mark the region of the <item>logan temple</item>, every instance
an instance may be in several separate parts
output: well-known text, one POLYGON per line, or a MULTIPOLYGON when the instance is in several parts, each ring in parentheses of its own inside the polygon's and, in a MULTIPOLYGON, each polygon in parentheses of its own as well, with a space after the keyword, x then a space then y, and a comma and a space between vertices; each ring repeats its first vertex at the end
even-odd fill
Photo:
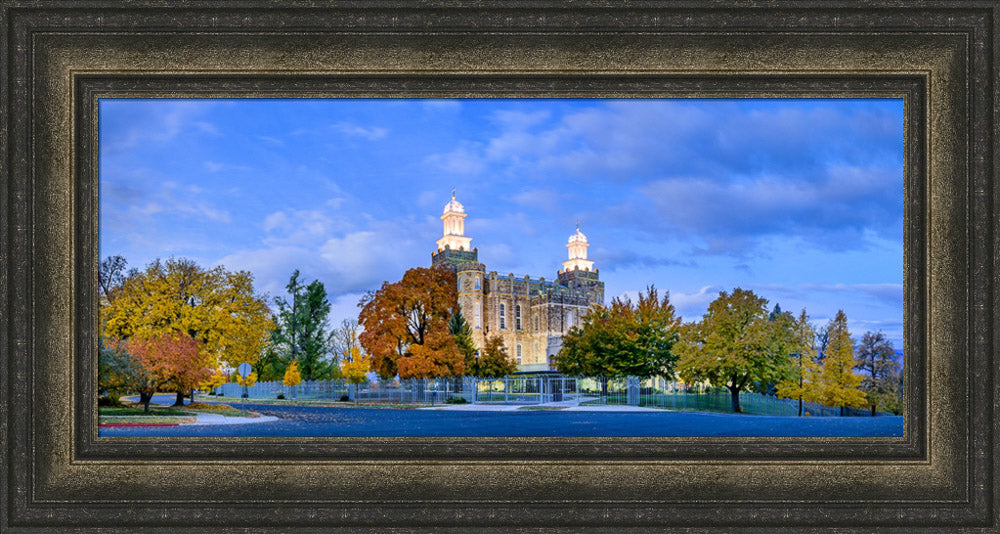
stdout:
POLYGON ((604 304, 604 286, 592 261, 587 259, 588 240, 578 227, 567 241, 568 258, 557 272, 555 280, 525 276, 517 278, 512 274, 500 276, 494 271, 487 273, 485 265, 479 262, 477 249, 471 247, 471 236, 464 236, 464 220, 467 215, 462 204, 457 201, 453 192, 451 200, 445 207, 442 215, 444 235, 437 241, 437 250, 432 253, 432 266, 444 265, 457 274, 459 309, 472 328, 475 344, 480 351, 485 345, 486 336, 500 335, 507 351, 516 360, 520 372, 549 372, 552 358, 560 349, 563 335, 573 326, 579 325, 592 304, 604 304))

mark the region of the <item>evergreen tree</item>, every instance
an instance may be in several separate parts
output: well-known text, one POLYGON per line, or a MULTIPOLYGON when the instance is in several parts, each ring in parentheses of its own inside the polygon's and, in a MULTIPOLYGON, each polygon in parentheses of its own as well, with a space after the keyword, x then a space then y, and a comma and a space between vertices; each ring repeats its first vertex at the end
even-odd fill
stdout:
POLYGON ((274 343, 284 354, 285 364, 295 361, 303 379, 310 380, 326 378, 330 373, 330 363, 325 359, 329 352, 328 337, 326 329, 330 306, 325 289, 321 281, 315 280, 304 286, 299 280, 299 271, 295 269, 286 287, 290 297, 290 302, 282 297, 275 298, 275 302, 278 307, 278 325, 272 336, 274 343))
POLYGON ((476 347, 472 335, 472 331, 471 327, 462 314, 457 306, 449 322, 449 331, 454 338, 457 346, 464 356, 466 370, 471 369, 476 359, 476 347))

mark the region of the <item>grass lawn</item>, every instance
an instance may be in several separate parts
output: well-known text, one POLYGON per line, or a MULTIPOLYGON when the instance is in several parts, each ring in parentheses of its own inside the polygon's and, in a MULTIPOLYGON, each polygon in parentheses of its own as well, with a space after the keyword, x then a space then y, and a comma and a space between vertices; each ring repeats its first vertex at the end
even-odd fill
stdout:
POLYGON ((148 413, 141 404, 127 404, 121 407, 100 407, 98 412, 99 418, 99 424, 138 424, 159 425, 182 424, 196 422, 198 413, 217 414, 234 417, 259 417, 260 414, 246 410, 240 410, 227 405, 221 405, 207 404, 198 402, 180 407, 151 406, 148 413))

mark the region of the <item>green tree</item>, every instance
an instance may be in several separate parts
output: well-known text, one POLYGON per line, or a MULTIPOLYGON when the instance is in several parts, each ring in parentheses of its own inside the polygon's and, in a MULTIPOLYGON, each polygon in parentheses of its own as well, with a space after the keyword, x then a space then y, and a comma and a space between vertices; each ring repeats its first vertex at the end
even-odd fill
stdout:
POLYGON ((449 322, 449 331, 454 338, 459 350, 464 355, 464 360, 467 370, 471 368, 476 358, 476 350, 471 327, 462 314, 460 309, 456 307, 449 322))
POLYGON ((471 373, 480 378, 493 378, 506 376, 517 372, 517 365, 507 352, 501 337, 497 335, 493 335, 486 340, 486 344, 479 357, 474 359, 471 373))
POLYGON ((898 386, 901 368, 895 357, 895 351, 892 344, 881 331, 874 333, 869 331, 864 334, 858 347, 856 360, 857 368, 862 371, 863 377, 861 387, 867 398, 873 417, 879 408, 894 411, 898 410, 898 386))
POLYGON ((821 379, 822 383, 821 402, 830 406, 840 406, 842 416, 846 406, 863 406, 866 400, 864 393, 859 389, 862 379, 860 375, 853 373, 856 366, 854 346, 847 324, 847 318, 843 310, 838 310, 836 316, 827 325, 827 341, 826 354, 822 364, 821 379))
MULTIPOLYGON (((476 363, 476 354, 477 350, 473 339, 471 327, 462 314, 460 309, 457 305, 449 322, 449 331, 454 338, 456 344, 460 352, 464 358, 464 372, 474 374, 473 370, 476 363)), ((462 380, 460 376, 455 376, 455 392, 462 392, 462 380)))
POLYGON ((819 367, 815 361, 815 350, 813 345, 815 338, 815 331, 809 322, 809 318, 804 308, 795 322, 792 343, 789 347, 792 363, 791 374, 779 383, 777 387, 777 395, 781 397, 798 399, 798 415, 803 416, 803 400, 818 400, 820 396, 820 384, 819 367))
POLYGON ((300 272, 295 269, 286 287, 291 301, 279 296, 274 301, 278 308, 278 324, 272 335, 272 340, 283 354, 286 364, 295 360, 304 379, 309 380, 326 378, 330 373, 330 363, 325 359, 330 350, 326 328, 330 305, 324 285, 319 280, 315 280, 304 286, 299 280, 300 272))
POLYGON ((645 293, 640 292, 638 302, 634 303, 628 298, 615 298, 608 307, 596 305, 583 317, 581 326, 571 328, 563 338, 563 346, 553 361, 557 371, 572 376, 637 376, 641 377, 658 376, 673 376, 677 358, 673 348, 679 337, 680 320, 669 300, 669 292, 660 300, 656 288, 650 285, 645 293))
POLYGON ((770 321, 766 306, 767 300, 758 296, 751 291, 737 288, 730 294, 723 291, 710 305, 702 320, 683 325, 678 346, 680 357, 677 370, 686 382, 707 381, 714 386, 724 386, 730 390, 733 412, 741 412, 739 393, 754 382, 779 383, 790 374, 789 339, 776 329, 785 327, 777 321, 770 321))
POLYGON ((127 353, 122 346, 106 347, 103 338, 99 338, 98 379, 98 394, 107 397, 111 404, 115 405, 119 404, 119 399, 122 395, 138 391, 146 384, 148 377, 145 369, 138 360, 127 353))

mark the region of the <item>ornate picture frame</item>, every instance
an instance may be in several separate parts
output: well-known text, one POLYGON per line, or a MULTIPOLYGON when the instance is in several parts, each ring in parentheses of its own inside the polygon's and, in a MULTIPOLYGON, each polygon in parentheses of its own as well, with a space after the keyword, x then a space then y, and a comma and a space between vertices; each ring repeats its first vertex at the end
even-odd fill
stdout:
POLYGON ((988 2, 931 2, 914 6, 776 2, 760 8, 735 2, 702 4, 641 2, 619 7, 599 2, 454 2, 233 3, 14 2, 2 1, 2 158, 0 162, 0 362, 2 477, 0 524, 5 531, 123 530, 160 527, 171 532, 212 528, 318 531, 408 529, 486 531, 538 528, 644 531, 653 527, 785 531, 827 528, 989 532, 997 530, 995 337, 996 333, 996 159, 998 8, 988 2), (110 95, 196 97, 664 97, 889 97, 905 99, 905 392, 907 404, 903 439, 445 438, 407 439, 101 439, 96 434, 96 391, 97 100, 110 95))

